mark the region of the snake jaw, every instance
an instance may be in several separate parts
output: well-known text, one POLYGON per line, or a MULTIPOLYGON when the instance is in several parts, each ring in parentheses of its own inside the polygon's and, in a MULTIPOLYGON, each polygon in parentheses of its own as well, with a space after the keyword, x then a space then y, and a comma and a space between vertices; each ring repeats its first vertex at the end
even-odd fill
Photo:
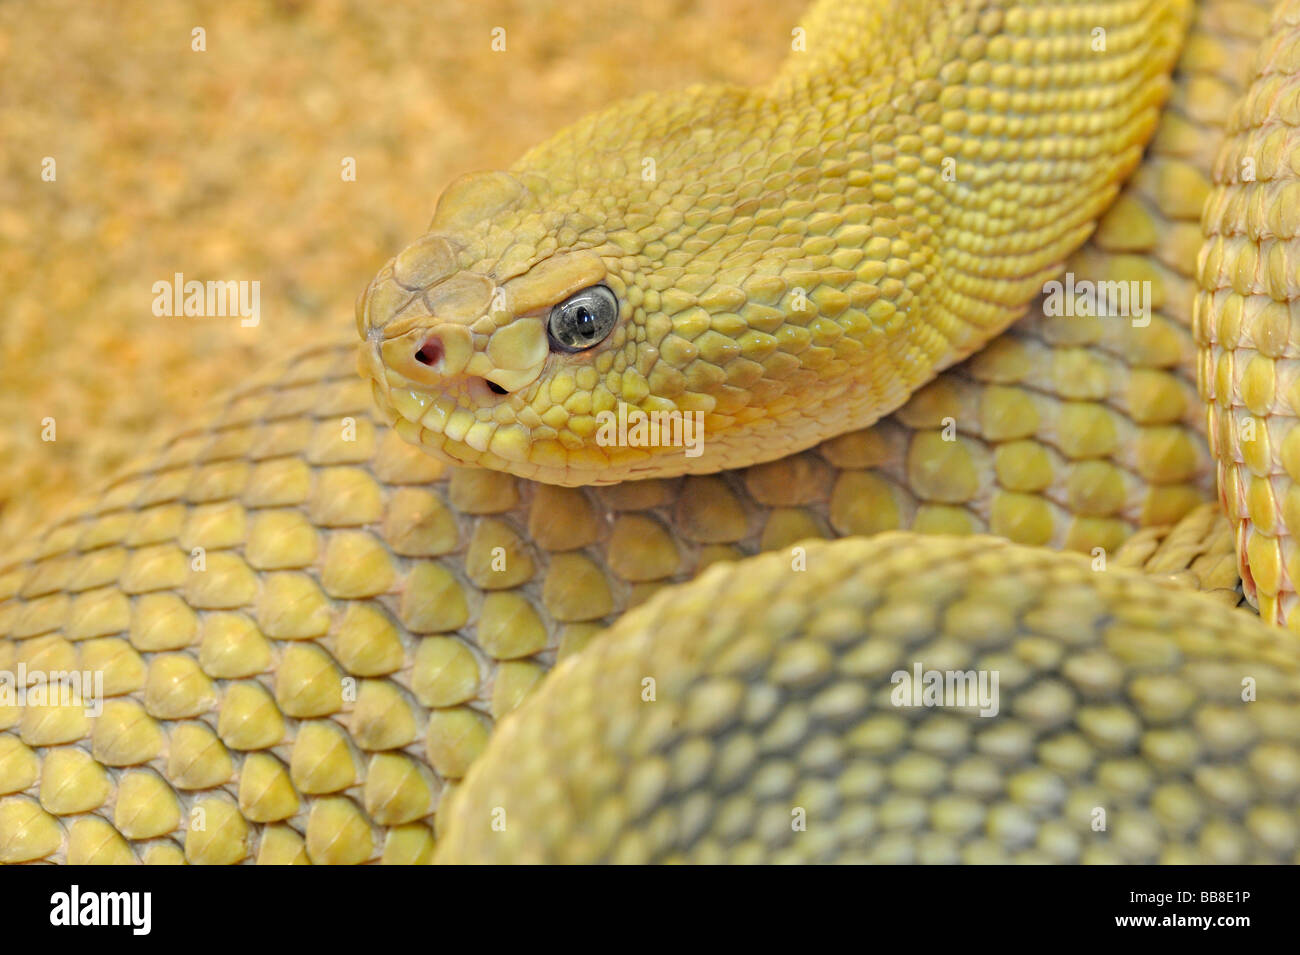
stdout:
POLYGON ((376 403, 405 439, 449 463, 503 467, 508 459, 501 454, 527 455, 526 431, 511 422, 524 402, 520 394, 506 385, 527 385, 526 371, 491 368, 487 354, 474 350, 473 333, 463 325, 443 323, 417 326, 397 337, 368 339, 362 347, 362 373, 371 379, 376 403))

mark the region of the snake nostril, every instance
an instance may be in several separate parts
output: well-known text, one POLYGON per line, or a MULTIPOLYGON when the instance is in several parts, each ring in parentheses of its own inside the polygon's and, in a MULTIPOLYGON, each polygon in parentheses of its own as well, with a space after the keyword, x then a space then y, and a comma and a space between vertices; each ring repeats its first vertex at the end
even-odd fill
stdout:
POLYGON ((432 366, 438 363, 442 356, 443 352, 442 344, 436 338, 431 338, 425 342, 415 354, 415 359, 422 364, 432 366))
POLYGON ((489 389, 494 393, 498 395, 504 395, 508 393, 507 389, 494 382, 489 379, 487 382, 489 389))

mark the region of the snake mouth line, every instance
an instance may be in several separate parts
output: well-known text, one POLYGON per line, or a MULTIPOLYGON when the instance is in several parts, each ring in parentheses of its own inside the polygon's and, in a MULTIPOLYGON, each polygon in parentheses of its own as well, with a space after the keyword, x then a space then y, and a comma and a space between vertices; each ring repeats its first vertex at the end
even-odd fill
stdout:
MULTIPOLYGON (((562 448, 557 440, 534 441, 532 433, 517 421, 502 423, 491 418, 482 418, 447 394, 436 395, 399 375, 400 382, 389 380, 396 374, 387 368, 378 377, 372 370, 370 375, 374 402, 400 437, 431 456, 455 467, 475 467, 507 472, 524 479, 570 487, 610 485, 634 478, 653 476, 653 454, 629 448, 614 449, 614 453, 625 457, 623 471, 584 467, 580 459, 562 448)), ((482 389, 479 398, 494 398, 498 404, 510 402, 515 396, 494 394, 483 379, 465 380, 467 387, 482 389)))
POLYGON ((380 406, 391 410, 394 429, 403 440, 416 446, 429 455, 455 467, 472 467, 507 472, 517 477, 546 484, 570 487, 585 486, 600 486, 621 483, 625 478, 595 478, 567 465, 552 467, 525 458, 506 461, 489 450, 481 451, 462 441, 403 417, 391 409, 391 405, 384 403, 380 406))
MULTIPOLYGON (((509 469, 519 473, 529 466, 527 434, 521 426, 501 423, 490 418, 484 419, 452 395, 434 393, 409 384, 398 388, 387 388, 376 384, 376 401, 387 412, 393 426, 402 437, 434 455, 454 463, 509 469)), ((481 408, 508 401, 510 396, 494 393, 483 378, 467 377, 458 382, 471 403, 481 408)))
MULTIPOLYGON (((431 389, 383 366, 376 353, 371 353, 366 362, 375 404, 401 438, 433 457, 454 466, 470 466, 510 472, 528 479, 553 480, 568 469, 549 469, 530 459, 531 439, 526 429, 518 423, 503 423, 491 417, 479 417, 483 410, 496 411, 501 406, 519 400, 519 396, 502 393, 480 376, 461 376, 455 380, 461 395, 451 394, 445 389, 431 389)), ((438 355, 426 353, 427 359, 436 360, 438 355)))
MULTIPOLYGON (((493 464, 494 455, 487 451, 475 448, 463 441, 452 438, 445 434, 428 428, 418 423, 400 417, 394 426, 400 435, 406 440, 411 441, 427 452, 452 464, 478 466, 491 468, 499 466, 493 464)), ((517 469, 526 465, 526 462, 510 462, 517 469)))

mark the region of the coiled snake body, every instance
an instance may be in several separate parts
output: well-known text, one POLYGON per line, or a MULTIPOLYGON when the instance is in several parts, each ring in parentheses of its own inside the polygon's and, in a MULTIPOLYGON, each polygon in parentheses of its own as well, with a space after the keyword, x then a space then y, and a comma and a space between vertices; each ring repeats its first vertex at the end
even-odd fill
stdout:
POLYGON ((354 343, 323 344, 244 384, 215 412, 0 568, 0 672, 101 674, 102 711, 74 699, 0 700, 0 861, 157 862, 447 861, 1294 861, 1300 842, 1300 656, 1289 633, 1235 610, 1239 549, 1247 594, 1275 622, 1291 603, 1291 242, 1294 226, 1296 17, 1246 2, 922 3, 822 0, 788 65, 763 91, 704 89, 647 96, 587 120, 526 155, 514 170, 462 179, 443 194, 431 231, 382 270, 357 308, 365 380, 356 376, 354 343), (597 439, 599 414, 620 408, 702 415, 704 447, 610 447, 597 439), (1060 271, 1080 280, 1149 283, 1142 315, 1057 315, 1034 297, 1060 271), (983 707, 898 692, 897 673, 997 675, 997 695, 983 707), (1204 443, 1193 333, 1202 344, 1201 386, 1212 405, 1211 451, 1204 443), (1215 516, 1213 452, 1231 527, 1215 516), (1229 118, 1263 36, 1255 83, 1229 118), (1194 288, 1205 196, 1207 241, 1194 288))

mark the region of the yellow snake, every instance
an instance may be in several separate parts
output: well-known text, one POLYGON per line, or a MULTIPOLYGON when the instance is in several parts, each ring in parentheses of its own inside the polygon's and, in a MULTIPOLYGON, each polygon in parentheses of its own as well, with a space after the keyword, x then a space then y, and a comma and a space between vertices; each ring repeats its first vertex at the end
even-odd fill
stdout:
POLYGON ((1084 2, 820 0, 794 35, 791 59, 766 87, 653 93, 585 120, 529 153, 509 172, 467 176, 444 192, 429 232, 382 270, 357 306, 362 355, 340 336, 268 370, 95 499, 0 565, 0 673, 102 675, 102 712, 76 698, 0 700, 0 862, 728 861, 1294 861, 1300 841, 1300 655, 1290 634, 1235 610, 1239 548, 1249 597, 1279 623, 1294 600, 1291 481, 1300 468, 1290 313, 1300 114, 1300 27, 1295 10, 1236 0, 1084 2), (1150 283, 1149 311, 1126 316, 1054 316, 1038 295, 1062 268, 1078 280, 1150 283), (603 412, 699 419, 701 451, 602 441, 603 412), (894 676, 915 671, 998 676, 986 706, 902 693, 894 676), (1230 527, 1215 516, 1193 332, 1230 527))

